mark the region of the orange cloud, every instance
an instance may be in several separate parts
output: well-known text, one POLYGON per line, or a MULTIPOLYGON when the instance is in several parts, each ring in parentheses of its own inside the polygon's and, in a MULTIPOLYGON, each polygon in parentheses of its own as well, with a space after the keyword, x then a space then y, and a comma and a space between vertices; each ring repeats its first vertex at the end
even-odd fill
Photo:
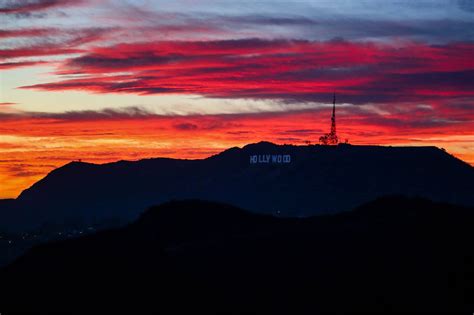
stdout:
MULTIPOLYGON (((110 112, 107 118, 98 114, 70 113, 66 116, 62 114, 39 117, 30 116, 3 118, 0 128, 0 198, 13 197, 55 168, 73 160, 81 159, 88 162, 103 163, 124 159, 131 160, 156 157, 191 158, 203 158, 234 146, 242 146, 248 143, 264 140, 280 143, 304 144, 306 140, 315 143, 321 134, 328 131, 330 110, 271 113, 220 115, 173 116, 141 115, 131 116, 123 115, 113 116, 110 112)), ((474 138, 467 132, 474 129, 472 121, 466 125, 426 123, 422 128, 415 124, 411 126, 409 121, 402 122, 403 115, 393 117, 394 122, 390 124, 383 120, 354 114, 348 117, 346 109, 341 108, 338 113, 338 131, 342 139, 347 138, 354 144, 427 145, 439 145, 474 165, 474 138)))

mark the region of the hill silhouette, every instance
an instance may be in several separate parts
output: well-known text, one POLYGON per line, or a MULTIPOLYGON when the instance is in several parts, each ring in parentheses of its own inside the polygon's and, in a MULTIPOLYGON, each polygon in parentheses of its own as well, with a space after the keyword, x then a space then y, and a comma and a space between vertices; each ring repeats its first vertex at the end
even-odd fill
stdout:
POLYGON ((474 304, 474 252, 471 245, 474 209, 433 202, 418 198, 386 197, 364 205, 350 212, 307 218, 283 218, 254 214, 224 204, 194 200, 169 202, 149 209, 135 222, 125 227, 80 238, 37 246, 11 265, 0 271, 0 280, 6 291, 0 298, 1 306, 23 309, 63 309, 72 305, 79 309, 151 308, 157 310, 255 311, 299 312, 338 311, 472 311, 474 304))
POLYGON ((214 156, 200 160, 185 160, 161 158, 142 160, 133 162, 123 161, 99 165, 79 162, 72 162, 55 170, 23 192, 14 202, 0 208, 0 231, 32 229, 45 224, 64 224, 68 222, 88 224, 112 218, 127 222, 137 218, 143 208, 171 200, 195 198, 232 204, 254 212, 296 217, 344 211, 384 195, 399 194, 421 197, 463 205, 474 205, 474 168, 458 159, 435 147, 394 147, 342 145, 336 146, 306 146, 276 145, 265 141, 240 148, 232 148, 214 156), (291 155, 291 163, 265 163, 251 164, 249 158, 253 155, 278 155, 291 155))

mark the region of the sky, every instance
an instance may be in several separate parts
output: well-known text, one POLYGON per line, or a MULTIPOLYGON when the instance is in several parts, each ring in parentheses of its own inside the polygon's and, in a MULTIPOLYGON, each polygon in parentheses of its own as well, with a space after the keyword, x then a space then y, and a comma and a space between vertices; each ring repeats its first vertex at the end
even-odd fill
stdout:
POLYGON ((156 157, 203 158, 229 148, 263 140, 278 143, 299 144, 318 143, 319 136, 329 131, 333 91, 337 94, 337 128, 339 137, 355 145, 375 144, 383 145, 437 146, 474 166, 474 0, 413 1, 405 0, 258 1, 194 0, 157 1, 69 0, 0 0, 0 198, 13 198, 55 168, 74 160, 98 163, 156 157))

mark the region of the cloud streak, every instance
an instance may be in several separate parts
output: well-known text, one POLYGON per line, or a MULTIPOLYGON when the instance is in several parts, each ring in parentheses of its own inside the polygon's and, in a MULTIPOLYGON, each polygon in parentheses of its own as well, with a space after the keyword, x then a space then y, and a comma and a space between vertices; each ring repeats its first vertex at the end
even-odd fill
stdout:
POLYGON ((49 9, 57 7, 62 7, 77 4, 82 0, 4 0, 0 5, 0 14, 25 14, 49 9))
POLYGON ((68 55, 83 53, 87 52, 85 46, 92 43, 98 42, 115 31, 110 28, 83 28, 75 30, 70 29, 48 28, 34 28, 14 29, 4 30, 0 31, 0 49, 0 70, 31 66, 41 65, 47 63, 47 61, 31 60, 41 57, 59 56, 63 58, 68 55), (11 42, 2 43, 2 40, 15 40, 11 42))
POLYGON ((444 45, 430 45, 412 42, 396 44, 355 43, 344 41, 266 40, 250 39, 215 41, 193 41, 122 44, 108 47, 99 47, 79 57, 69 59, 59 67, 58 74, 82 74, 81 78, 27 86, 21 88, 52 91, 82 90, 98 93, 165 94, 196 94, 209 97, 224 98, 285 99, 293 101, 325 101, 333 90, 345 95, 349 103, 417 101, 433 98, 457 96, 474 97, 470 82, 474 81, 474 43, 455 43, 444 45))
MULTIPOLYGON (((48 125, 86 123, 102 123, 126 121, 134 121, 138 124, 145 121, 166 122, 167 128, 174 129, 181 131, 208 130, 230 131, 223 127, 242 125, 249 121, 255 122, 279 120, 296 121, 300 119, 324 126, 328 124, 330 107, 316 106, 313 108, 282 111, 265 111, 249 113, 219 114, 169 115, 157 114, 142 107, 130 107, 117 109, 113 108, 108 108, 101 110, 93 110, 71 111, 53 113, 49 112, 24 112, 20 111, 0 113, 0 121, 5 124, 22 121, 26 123, 30 121, 44 126, 48 125)), ((382 129, 389 128, 396 132, 407 131, 409 127, 414 133, 426 130, 430 131, 434 128, 442 128, 462 130, 467 126, 474 124, 474 112, 465 110, 464 106, 452 106, 449 117, 441 115, 439 109, 428 106, 405 104, 395 108, 388 104, 384 105, 375 109, 371 106, 344 106, 338 109, 338 119, 346 125, 358 124, 382 129)), ((314 130, 314 128, 303 128, 295 124, 295 128, 286 129, 284 134, 301 135, 314 130)), ((37 133, 31 134, 27 132, 23 135, 41 135, 37 133)), ((2 132, 9 133, 6 129, 0 129, 2 132)), ((17 128, 15 132, 20 132, 21 128, 17 128)), ((12 103, 2 103, 6 105, 12 103)))

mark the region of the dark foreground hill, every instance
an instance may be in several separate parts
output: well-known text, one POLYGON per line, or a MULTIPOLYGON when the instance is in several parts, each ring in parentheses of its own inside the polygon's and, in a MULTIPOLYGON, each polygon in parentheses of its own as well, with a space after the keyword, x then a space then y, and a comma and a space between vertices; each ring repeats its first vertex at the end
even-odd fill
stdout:
POLYGON ((463 205, 474 206, 474 168, 435 147, 392 147, 340 145, 336 146, 301 146, 277 145, 265 142, 234 148, 203 160, 151 159, 132 162, 123 161, 101 165, 73 162, 55 170, 21 194, 14 202, 0 208, 0 231, 30 229, 45 224, 88 224, 113 219, 129 222, 137 217, 141 210, 153 205, 175 199, 195 198, 229 203, 259 213, 270 213, 296 217, 344 211, 384 195, 399 194, 421 197, 463 205))
POLYGON ((309 218, 279 218, 254 214, 226 205, 200 201, 171 202, 149 209, 134 223, 124 228, 102 232, 82 238, 37 246, 10 266, 0 271, 0 281, 5 292, 0 296, 1 308, 44 309, 132 309, 151 308, 157 310, 208 312, 225 310, 240 311, 276 311, 286 313, 328 311, 472 311, 474 307, 474 251, 472 245, 472 227, 474 223, 474 209, 416 199, 393 197, 378 200, 346 213, 309 218))

